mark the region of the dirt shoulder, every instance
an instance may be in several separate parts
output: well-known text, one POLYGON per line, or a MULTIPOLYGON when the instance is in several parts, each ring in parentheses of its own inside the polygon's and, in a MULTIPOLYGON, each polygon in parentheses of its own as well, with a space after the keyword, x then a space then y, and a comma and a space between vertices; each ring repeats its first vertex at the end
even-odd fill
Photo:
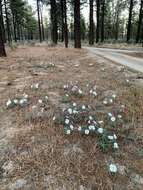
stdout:
MULTIPOLYGON (((42 47, 31 47, 25 46, 8 53, 8 57, 0 60, 0 110, 1 114, 0 127, 0 151, 1 155, 0 164, 0 190, 10 189, 37 190, 52 189, 81 190, 85 189, 89 190, 97 189, 102 190, 117 189, 126 189, 130 190, 137 189, 141 190, 143 183, 143 132, 142 127, 143 119, 143 92, 137 81, 140 80, 140 74, 131 71, 124 67, 106 61, 99 57, 92 57, 84 50, 42 47), (62 124, 58 124, 53 121, 53 117, 61 116, 62 111, 70 106, 73 102, 82 106, 84 105, 90 109, 90 113, 95 116, 97 121, 104 121, 101 127, 113 133, 116 133, 119 146, 119 150, 115 151, 111 149, 104 149, 105 143, 99 139, 98 135, 82 135, 75 131, 68 135, 64 134, 64 128, 62 124), (21 98, 24 94, 28 95, 28 104, 22 107, 18 106, 7 109, 5 104, 9 98, 21 98), (121 122, 112 125, 106 116, 111 113, 117 117, 122 114, 121 122), (74 86, 78 86, 83 91, 83 96, 74 95, 71 90, 74 86), (111 174, 108 167, 112 162, 118 166, 118 172, 115 174, 111 174), (30 86, 35 84, 39 84, 37 90, 30 86), (96 96, 90 93, 91 89, 97 92, 96 96), (103 103, 105 100, 110 102, 108 105, 103 103), (111 99, 112 95, 116 95, 115 100, 111 99), (68 89, 63 89, 64 85, 68 85, 68 89), (45 99, 46 95, 48 98, 47 102, 45 99), (69 98, 67 101, 67 93, 69 98)), ((79 125, 83 122, 79 120, 79 125)))

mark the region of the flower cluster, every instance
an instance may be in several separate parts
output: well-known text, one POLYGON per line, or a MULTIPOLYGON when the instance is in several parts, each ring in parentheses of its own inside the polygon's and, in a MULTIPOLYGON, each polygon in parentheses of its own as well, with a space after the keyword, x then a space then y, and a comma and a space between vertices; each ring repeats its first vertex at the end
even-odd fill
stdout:
POLYGON ((15 98, 11 99, 8 99, 8 101, 6 103, 7 108, 12 108, 16 106, 24 107, 24 106, 28 105, 28 95, 24 93, 22 96, 22 97, 15 98))
POLYGON ((53 119, 56 123, 61 124, 63 125, 65 134, 69 135, 73 133, 74 132, 78 132, 83 135, 97 135, 99 138, 99 143, 100 147, 104 149, 112 147, 115 150, 119 148, 117 141, 117 137, 116 134, 112 134, 112 133, 107 131, 107 129, 106 129, 101 126, 103 122, 104 121, 98 121, 95 115, 90 114, 91 110, 90 106, 82 105, 78 105, 75 102, 66 109, 64 109, 59 117, 54 116, 53 119))

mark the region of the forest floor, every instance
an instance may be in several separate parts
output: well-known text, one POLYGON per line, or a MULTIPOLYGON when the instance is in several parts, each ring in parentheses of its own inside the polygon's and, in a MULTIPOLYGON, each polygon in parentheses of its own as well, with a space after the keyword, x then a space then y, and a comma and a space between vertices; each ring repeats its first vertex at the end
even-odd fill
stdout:
POLYGON ((49 47, 43 46, 38 47, 26 46, 20 46, 16 49, 8 52, 8 58, 0 58, 0 156, 0 190, 13 190, 17 189, 28 190, 44 190, 48 189, 53 190, 114 190, 142 190, 143 184, 143 94, 142 81, 143 75, 120 65, 115 64, 105 60, 97 56, 91 56, 85 49, 80 50, 49 47), (102 127, 116 133, 119 146, 119 150, 115 151, 111 149, 105 150, 101 149, 98 142, 98 136, 94 135, 81 135, 74 131, 71 135, 64 134, 63 126, 55 124, 52 117, 59 114, 63 108, 67 108, 72 102, 91 107, 98 121, 103 120, 102 127), (22 107, 18 106, 7 108, 6 103, 9 98, 20 98, 24 93, 28 95, 28 104, 22 107), (116 123, 114 126, 107 122, 106 117, 109 112, 115 114, 121 112, 123 120, 120 124, 116 123), (83 96, 79 96, 73 95, 69 89, 64 90, 63 85, 72 86, 77 85, 83 92, 83 96), (108 167, 111 163, 116 164, 118 169, 116 174, 112 174, 108 167), (108 106, 102 103, 107 98, 111 99, 114 93, 117 97, 108 106), (97 96, 93 96, 88 92, 92 89, 96 90, 97 96), (32 84, 40 84, 37 89, 30 88, 32 84), (48 96, 48 102, 40 102, 45 96, 48 96), (64 98, 67 92, 70 98, 68 101, 64 98))

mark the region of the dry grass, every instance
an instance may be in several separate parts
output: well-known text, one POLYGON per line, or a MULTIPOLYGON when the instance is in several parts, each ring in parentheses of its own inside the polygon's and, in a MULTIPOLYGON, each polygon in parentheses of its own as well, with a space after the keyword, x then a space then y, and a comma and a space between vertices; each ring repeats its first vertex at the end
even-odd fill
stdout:
MULTIPOLYGON (((22 189, 31 189, 36 190, 53 189, 51 190, 59 189, 76 190, 84 188, 94 190, 94 189, 103 190, 117 189, 117 186, 132 190, 129 185, 130 179, 130 174, 135 172, 139 174, 143 174, 143 159, 138 155, 137 151, 142 149, 143 137, 142 125, 143 121, 143 90, 126 84, 125 79, 127 70, 119 72, 116 66, 102 62, 99 58, 95 59, 90 57, 85 50, 79 50, 58 48, 36 47, 32 47, 20 48, 10 53, 8 58, 1 60, 0 68, 1 66, 0 74, 1 78, 0 83, 1 97, 0 95, 2 109, 1 110, 2 122, 7 115, 5 127, 8 135, 8 129, 12 128, 13 133, 4 137, 12 147, 11 150, 6 150, 2 156, 2 163, 10 159, 14 164, 14 169, 12 173, 8 174, 4 181, 1 182, 0 189, 7 189, 9 184, 20 178, 25 178, 29 185, 22 189), (83 91, 87 91, 86 83, 89 83, 89 86, 97 85, 97 91, 99 95, 96 99, 87 97, 79 98, 72 97, 72 101, 91 105, 97 112, 99 119, 103 119, 104 112, 115 110, 119 105, 123 104, 126 106, 125 115, 126 121, 124 125, 111 130, 116 131, 119 138, 119 142, 120 148, 119 152, 115 153, 111 151, 103 153, 97 145, 97 138, 92 136, 83 137, 82 135, 76 134, 69 136, 64 135, 62 126, 55 126, 52 120, 52 116, 66 104, 61 104, 61 98, 64 94, 62 89, 63 85, 72 81, 74 84, 77 80, 83 91), (26 120, 25 116, 27 112, 31 112, 32 106, 36 104, 39 99, 45 95, 49 95, 49 104, 44 106, 48 113, 48 117, 42 119, 26 120), (21 94, 25 92, 30 96, 30 106, 23 108, 15 108, 11 110, 5 110, 4 104, 8 97, 12 97, 16 94, 21 94), (118 174, 114 176, 109 173, 107 169, 107 162, 113 161, 125 166, 129 171, 128 175, 123 175, 118 174), (106 107, 102 105, 102 100, 109 89, 117 94, 117 102, 112 106, 106 107), (41 67, 36 67, 38 63, 45 64, 54 63, 55 67, 46 69, 41 67), (36 91, 30 90, 30 85, 37 82, 40 82, 40 89, 36 91), (102 107, 100 111, 96 110, 97 105, 102 107), (89 66, 90 62, 94 65, 89 66), (104 66, 105 71, 101 70, 104 66), (12 117, 14 121, 10 122, 12 117)), ((0 126, 2 128, 3 121, 0 126)))

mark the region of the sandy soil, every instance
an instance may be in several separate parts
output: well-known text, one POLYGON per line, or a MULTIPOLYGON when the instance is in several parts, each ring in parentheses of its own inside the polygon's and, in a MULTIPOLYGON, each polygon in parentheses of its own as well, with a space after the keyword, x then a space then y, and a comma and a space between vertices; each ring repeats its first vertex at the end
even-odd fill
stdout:
POLYGON ((59 48, 37 47, 31 47, 26 46, 20 47, 13 51, 9 51, 7 58, 0 58, 0 113, 1 117, 0 122, 0 151, 1 155, 0 162, 0 190, 14 189, 31 190, 62 189, 71 190, 92 190, 96 189, 103 190, 108 190, 112 189, 116 190, 123 189, 134 190, 132 189, 141 190, 143 183, 143 100, 143 92, 141 88, 134 85, 139 78, 138 74, 127 69, 104 60, 98 56, 94 57, 90 56, 85 50, 80 50, 59 48), (73 134, 70 136, 66 136, 61 125, 55 125, 51 118, 62 109, 68 105, 61 100, 64 95, 63 85, 69 83, 77 84, 82 88, 84 92, 88 92, 90 87, 97 86, 97 92, 99 95, 95 98, 89 96, 88 94, 82 98, 71 96, 72 101, 87 105, 91 105, 100 120, 104 119, 104 114, 117 110, 119 106, 125 105, 124 116, 124 123, 120 126, 112 127, 103 125, 112 131, 116 131, 118 137, 119 149, 116 153, 111 150, 104 152, 99 148, 96 136, 84 136, 77 134, 73 134), (15 107, 10 109, 6 109, 6 103, 8 99, 16 96, 20 96, 24 93, 28 94, 30 104, 24 108, 15 107), (117 100, 113 105, 107 106, 102 104, 104 97, 113 93, 117 93, 117 100), (32 109, 35 104, 39 109, 44 108, 46 115, 40 117, 37 115, 31 117, 32 109), (119 170, 114 176, 108 170, 107 165, 112 162, 118 164, 119 170), (37 101, 46 95, 49 97, 48 104, 39 105, 37 101), (41 84, 38 90, 32 90, 30 86, 36 83, 41 84), (54 67, 48 66, 54 63, 54 67))

